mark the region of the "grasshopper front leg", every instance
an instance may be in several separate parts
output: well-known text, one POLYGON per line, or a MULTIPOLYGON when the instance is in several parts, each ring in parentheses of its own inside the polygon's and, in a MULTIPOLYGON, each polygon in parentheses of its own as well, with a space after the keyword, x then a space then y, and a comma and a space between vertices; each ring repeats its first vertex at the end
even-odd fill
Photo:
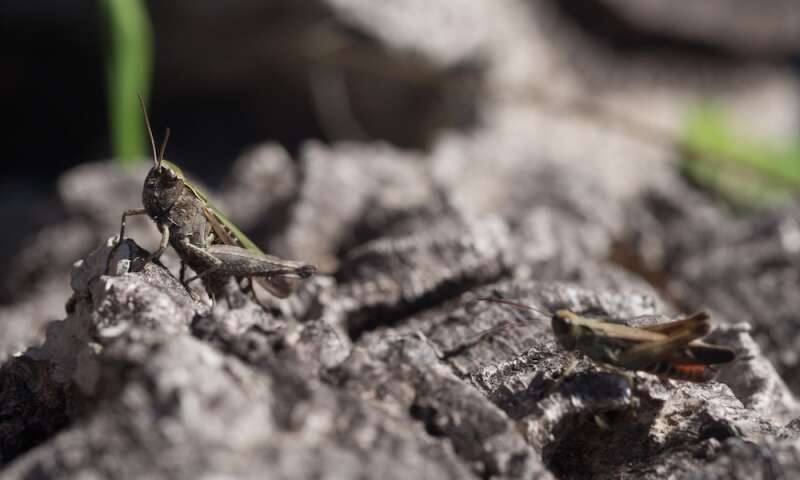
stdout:
POLYGON ((109 272, 111 260, 115 254, 117 249, 122 242, 125 232, 127 217, 130 216, 147 214, 147 212, 144 208, 128 209, 122 215, 121 220, 120 231, 119 236, 116 243, 110 252, 107 261, 106 268, 105 270, 106 274, 109 272))
POLYGON ((127 210, 122 214, 121 221, 120 232, 118 240, 118 243, 124 239, 124 235, 126 226, 126 221, 128 216, 142 215, 147 214, 146 209, 142 208, 137 208, 135 209, 131 209, 127 210))

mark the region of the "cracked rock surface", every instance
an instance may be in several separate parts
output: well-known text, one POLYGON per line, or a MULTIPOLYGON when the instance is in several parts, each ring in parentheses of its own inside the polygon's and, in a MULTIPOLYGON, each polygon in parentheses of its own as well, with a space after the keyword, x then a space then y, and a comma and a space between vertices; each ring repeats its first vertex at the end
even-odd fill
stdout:
MULTIPOLYGON (((605 248, 578 246, 573 235, 593 225, 570 189, 560 201, 540 206, 537 215, 555 219, 522 224, 500 216, 476 216, 446 201, 422 215, 392 215, 377 238, 372 232, 338 255, 335 271, 306 281, 292 298, 258 305, 241 292, 213 305, 199 292, 185 290, 167 267, 145 262, 147 252, 130 238, 114 250, 113 238, 74 265, 66 319, 49 324, 44 341, 7 360, 0 371, 0 441, 4 474, 10 478, 74 476, 192 478, 203 475, 254 478, 341 478, 384 476, 390 478, 602 478, 637 477, 725 478, 797 472, 798 405, 792 392, 751 335, 759 327, 719 321, 711 340, 735 349, 740 359, 707 384, 663 381, 643 372, 626 377, 582 357, 571 369, 571 356, 555 343, 546 314, 475 301, 479 296, 502 295, 550 311, 560 308, 637 324, 665 321, 676 307, 639 276, 607 261, 605 248), (560 228, 543 229, 557 218, 560 228)), ((321 203, 300 194, 294 209, 304 209, 304 201, 337 216, 340 203, 321 203)), ((342 236, 319 236, 320 252, 340 252, 342 236)), ((354 229, 376 217, 347 208, 354 229)), ((626 204, 617 204, 595 219, 619 218, 626 204)), ((600 245, 611 245, 612 230, 602 226, 595 232, 609 236, 600 245)), ((285 233, 305 220, 290 215, 285 233)), ((680 239, 660 251, 680 251, 680 239)), ((378 189, 372 195, 396 195, 395 191, 378 189)), ((542 170, 559 178, 550 164, 542 170)), ((372 202, 387 209, 384 198, 372 202)), ((432 196, 446 199, 447 189, 432 196)), ((689 305, 693 296, 680 296, 689 305)))

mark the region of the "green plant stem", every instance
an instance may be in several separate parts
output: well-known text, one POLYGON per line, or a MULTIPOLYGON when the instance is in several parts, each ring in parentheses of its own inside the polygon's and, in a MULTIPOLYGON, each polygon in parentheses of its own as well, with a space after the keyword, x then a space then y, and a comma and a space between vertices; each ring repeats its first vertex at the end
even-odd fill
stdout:
POLYGON ((107 82, 110 130, 113 156, 123 165, 131 165, 144 158, 147 142, 137 97, 137 92, 148 98, 152 66, 152 29, 143 0, 100 0, 107 18, 109 46, 107 64, 107 82))

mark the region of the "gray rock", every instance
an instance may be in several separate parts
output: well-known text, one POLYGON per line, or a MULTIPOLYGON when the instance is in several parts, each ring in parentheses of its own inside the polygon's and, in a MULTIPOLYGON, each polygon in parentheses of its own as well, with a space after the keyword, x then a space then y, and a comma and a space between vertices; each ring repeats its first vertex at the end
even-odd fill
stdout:
POLYGON ((304 173, 296 204, 293 205, 285 231, 271 245, 271 251, 286 258, 302 258, 318 265, 322 271, 333 271, 338 264, 336 254, 372 238, 396 222, 429 209, 435 210, 441 201, 419 158, 414 155, 394 151, 388 145, 362 146, 355 144, 344 144, 332 149, 324 148, 320 145, 310 144, 303 151, 300 168, 304 173))
MULTIPOLYGON (((563 308, 639 324, 661 320, 669 305, 635 276, 621 273, 598 259, 601 249, 583 248, 570 239, 570 228, 592 227, 591 217, 565 214, 564 230, 520 229, 516 235, 501 219, 468 220, 445 212, 395 219, 382 238, 366 241, 341 257, 337 274, 306 281, 293 299, 261 307, 239 292, 211 306, 199 292, 188 291, 162 266, 144 262, 147 252, 128 239, 115 249, 112 240, 74 266, 69 316, 49 327, 46 341, 0 369, 0 411, 25 413, 0 418, 0 443, 7 476, 62 475, 146 476, 184 478, 215 474, 248 478, 268 474, 274 478, 370 476, 377 472, 394 479, 414 475, 436 478, 519 478, 584 475, 598 478, 703 471, 715 476, 738 467, 726 450, 761 445, 764 461, 786 465, 798 410, 794 398, 743 327, 720 329, 713 340, 736 348, 742 359, 709 384, 663 383, 643 372, 628 378, 583 358, 566 378, 570 356, 554 343, 546 315, 473 300, 496 293, 548 310, 563 308), (521 243, 550 245, 531 257, 521 243), (571 275, 573 283, 555 280, 571 275)), ((567 200, 546 208, 570 213, 576 204, 567 200)))
POLYGON ((200 476, 234 476, 238 478, 351 478, 381 471, 389 478, 407 478, 407 474, 433 475, 437 478, 471 478, 471 474, 459 464, 446 444, 427 437, 422 431, 409 431, 403 423, 380 415, 372 408, 307 381, 276 364, 269 369, 251 367, 191 337, 183 336, 149 343, 141 356, 130 357, 123 348, 111 347, 105 354, 105 374, 125 381, 120 390, 107 397, 93 415, 56 436, 46 447, 35 450, 5 471, 11 477, 32 475, 57 476, 101 475, 118 478, 152 477, 193 478, 200 476))
MULTIPOLYGON (((104 243, 109 236, 118 231, 121 211, 141 205, 141 188, 145 170, 128 171, 106 163, 92 163, 80 166, 63 175, 58 185, 58 195, 63 211, 56 222, 45 227, 24 241, 22 250, 16 253, 4 281, 17 300, 14 305, 0 305, 0 361, 44 340, 45 326, 49 322, 63 317, 65 303, 71 294, 68 288, 72 266, 75 261, 86 256, 96 246, 104 243)), ((151 245, 157 245, 158 235, 155 228, 142 219, 133 219, 130 223, 129 234, 151 245)))
MULTIPOLYGON (((72 426, 7 469, 9 477, 30 475, 97 474, 119 477, 154 476, 189 478, 213 473, 252 477, 271 471, 278 478, 317 475, 333 478, 357 476, 380 470, 401 479, 409 472, 433 473, 440 478, 468 478, 472 475, 457 462, 447 444, 428 437, 422 428, 410 433, 401 421, 384 418, 367 405, 355 402, 302 374, 304 359, 321 366, 304 345, 318 345, 324 353, 329 336, 305 324, 298 340, 294 334, 276 335, 261 348, 253 341, 254 335, 282 329, 267 312, 253 310, 252 303, 242 306, 250 315, 218 305, 208 313, 165 269, 147 263, 142 271, 118 276, 92 275, 106 266, 95 257, 107 258, 108 247, 104 247, 77 267, 75 279, 90 278, 88 282, 76 281, 77 291, 70 317, 56 326, 47 343, 4 369, 3 407, 11 408, 19 399, 39 399, 38 416, 10 417, 2 425, 4 452, 17 453, 15 443, 26 436, 46 435, 72 421, 72 426), (45 402, 40 390, 61 393, 62 402, 80 404, 71 409, 45 402), (30 384, 41 377, 52 383, 20 394, 18 384, 30 384), (277 342, 294 353, 270 356, 277 342), (32 424, 35 419, 52 429, 43 433, 35 425, 19 424, 23 419, 32 424), (188 335, 191 318, 196 333, 210 344, 188 335), (204 331, 202 324, 210 324, 226 334, 204 331), (29 361, 39 369, 21 369, 29 361), (255 465, 252 454, 262 451, 255 465), (319 461, 307 462, 310 454, 319 461)), ((116 259, 112 271, 121 263, 136 262, 145 254, 128 243, 123 245, 133 258, 116 259)))
POLYGON ((439 358, 424 336, 420 335, 389 337, 369 335, 341 366, 333 372, 336 384, 366 400, 377 401, 389 416, 410 416, 420 422, 431 436, 449 439, 459 457, 483 477, 510 478, 525 478, 549 476, 537 455, 525 442, 512 421, 475 389, 459 380, 439 358))
POLYGON ((238 227, 249 230, 258 225, 258 231, 251 236, 256 241, 274 236, 282 230, 288 218, 291 205, 299 192, 300 172, 296 164, 285 150, 277 144, 269 144, 254 148, 243 155, 233 166, 229 176, 225 179, 219 197, 221 201, 218 206, 238 227), (259 224, 262 219, 266 220, 265 224, 259 224))

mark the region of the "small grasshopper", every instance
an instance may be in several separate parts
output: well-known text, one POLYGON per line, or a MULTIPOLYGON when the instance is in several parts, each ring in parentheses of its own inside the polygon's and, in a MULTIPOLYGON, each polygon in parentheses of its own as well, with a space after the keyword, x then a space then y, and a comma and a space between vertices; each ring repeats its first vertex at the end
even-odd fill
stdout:
POLYGON ((709 315, 705 312, 699 312, 685 318, 665 323, 633 327, 584 317, 563 309, 553 313, 522 304, 498 298, 482 298, 478 300, 504 304, 551 316, 551 326, 556 339, 560 346, 570 352, 578 351, 595 361, 626 370, 643 371, 665 378, 695 382, 705 382, 714 378, 716 372, 712 365, 728 363, 735 359, 735 352, 729 348, 710 344, 698 340, 710 332, 709 315))
POLYGON ((170 134, 168 129, 158 155, 143 98, 139 95, 153 154, 154 165, 150 170, 145 180, 142 193, 143 208, 129 209, 122 214, 119 240, 124 238, 127 217, 146 214, 156 223, 162 236, 158 250, 149 256, 149 260, 157 260, 170 244, 181 258, 181 281, 186 285, 195 279, 202 279, 212 298, 219 295, 230 277, 235 277, 241 282, 245 277, 250 279, 249 289, 255 298, 252 286, 253 279, 278 298, 285 298, 293 291, 292 279, 307 278, 316 272, 316 267, 308 263, 286 260, 265 254, 214 206, 202 192, 187 180, 180 168, 164 159, 164 151, 170 134), (187 264, 197 275, 188 280, 183 280, 187 264))

